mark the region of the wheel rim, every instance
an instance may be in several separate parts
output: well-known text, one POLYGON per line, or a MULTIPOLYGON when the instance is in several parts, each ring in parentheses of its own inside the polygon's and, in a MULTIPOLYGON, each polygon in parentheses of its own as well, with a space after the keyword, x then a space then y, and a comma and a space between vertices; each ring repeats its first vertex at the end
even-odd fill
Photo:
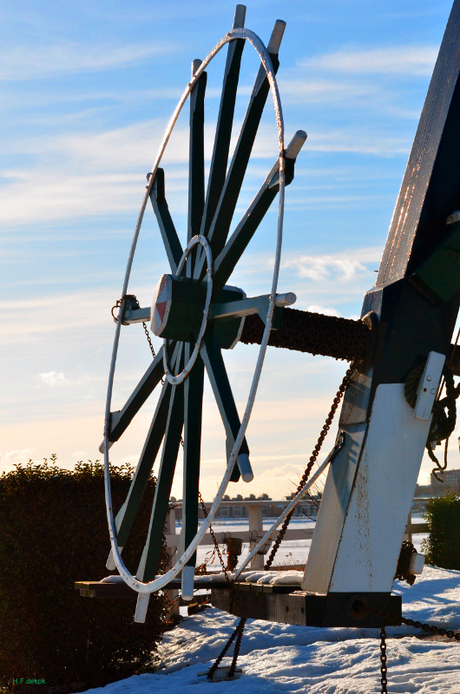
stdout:
MULTIPOLYGON (((147 595, 166 586, 169 581, 180 573, 186 564, 191 559, 214 517, 232 474, 245 434, 254 402, 272 323, 280 264, 283 224, 285 183, 284 130, 280 98, 270 55, 260 39, 251 31, 238 27, 223 37, 201 64, 183 94, 173 114, 162 142, 157 159, 153 167, 138 219, 128 260, 122 296, 126 296, 135 250, 146 205, 152 190, 159 166, 174 125, 185 102, 207 66, 213 58, 224 46, 240 38, 252 44, 258 54, 267 78, 275 107, 278 136, 279 153, 278 158, 279 192, 277 236, 274 267, 264 333, 245 411, 229 457, 227 467, 218 491, 207 518, 201 526, 193 539, 171 569, 163 575, 150 581, 141 581, 129 572, 123 561, 117 538, 117 530, 113 515, 110 484, 109 462, 111 403, 116 361, 121 328, 121 319, 117 323, 110 369, 106 408, 106 421, 104 436, 105 495, 113 562, 126 583, 142 595, 147 595)), ((180 356, 175 352, 176 364, 182 357, 182 350, 180 356)), ((124 309, 124 298, 120 310, 120 316, 124 309)), ((204 318, 202 325, 204 334, 206 327, 204 318)), ((163 355, 167 358, 165 345, 163 355)), ((210 309, 207 304, 206 312, 210 309)))

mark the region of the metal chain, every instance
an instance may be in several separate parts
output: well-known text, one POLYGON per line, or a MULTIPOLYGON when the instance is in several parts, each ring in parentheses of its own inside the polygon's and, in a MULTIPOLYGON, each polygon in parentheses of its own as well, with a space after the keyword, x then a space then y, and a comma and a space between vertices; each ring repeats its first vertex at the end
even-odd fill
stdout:
MULTIPOLYGON (((460 641, 460 632, 456 632, 439 627, 408 618, 401 617, 399 618, 392 615, 374 609, 361 604, 360 611, 373 614, 382 618, 387 622, 392 622, 396 625, 403 624, 417 628, 423 631, 460 641)), ((386 633, 384 625, 380 631, 380 644, 381 678, 382 694, 387 694, 387 666, 386 643, 386 633)))
MULTIPOLYGON (((224 560, 223 559, 214 531, 211 524, 209 524, 209 531, 211 535, 214 544, 215 550, 218 556, 226 580, 228 584, 232 584, 231 583, 224 560)), ((198 496, 199 500, 205 519, 208 515, 204 501, 202 497, 201 492, 198 492, 198 496)))
MULTIPOLYGON (((306 468, 297 489, 296 494, 301 490, 306 483, 310 475, 313 466, 319 454, 320 450, 341 400, 351 380, 354 370, 354 362, 352 362, 348 368, 334 399, 331 407, 306 468)), ((238 636, 229 676, 233 676, 235 671, 236 665, 246 621, 246 617, 241 619, 222 651, 209 671, 207 675, 208 679, 212 680, 214 673, 233 642, 238 636)), ((263 569, 268 570, 271 566, 277 551, 283 539, 292 516, 292 512, 286 518, 279 532, 269 557, 263 569)), ((227 574, 224 568, 225 575, 227 579, 227 574)))
POLYGON ((446 390, 446 397, 436 402, 433 407, 433 418, 428 438, 426 447, 429 457, 437 466, 431 471, 438 481, 444 482, 443 475, 444 471, 447 467, 447 451, 449 438, 455 427, 456 421, 456 400, 459 396, 459 392, 455 386, 454 379, 452 372, 446 365, 443 372, 444 376, 444 383, 446 390), (431 441, 440 441, 445 438, 444 462, 441 464, 433 452, 431 445, 431 441), (443 411, 445 407, 447 412, 443 411))
POLYGON ((380 650, 381 672, 381 694, 387 694, 387 665, 386 642, 386 632, 385 627, 382 627, 380 631, 380 650))
POLYGON ((116 309, 121 307, 123 300, 124 299, 128 299, 132 298, 132 299, 136 300, 136 297, 133 295, 125 295, 119 299, 117 299, 115 304, 114 305, 111 310, 111 314, 114 321, 118 322, 119 318, 119 314, 115 316, 115 311, 116 309))
MULTIPOLYGON (((352 362, 348 368, 334 399, 330 410, 309 460, 308 464, 298 485, 295 495, 299 493, 306 484, 319 454, 325 438, 330 428, 340 402, 351 380, 354 370, 354 363, 352 362)), ((267 570, 271 567, 276 554, 286 532, 293 514, 293 510, 286 518, 276 538, 268 559, 263 569, 267 570)))
POLYGON ((412 555, 417 552, 414 546, 409 540, 404 540, 401 549, 397 564, 396 573, 394 578, 402 581, 406 581, 409 585, 413 585, 416 579, 416 575, 410 572, 410 563, 412 555))
POLYGON ((237 635, 232 662, 230 667, 229 674, 229 678, 233 678, 235 673, 238 658, 241 646, 242 639, 245 625, 247 619, 242 617, 236 629, 237 635))
POLYGON ((361 604, 360 610, 380 617, 391 623, 392 621, 395 625, 399 626, 401 623, 419 629, 425 632, 428 632, 456 640, 460 642, 460 631, 455 632, 452 630, 448 630, 442 627, 439 627, 418 621, 403 617, 396 617, 393 615, 379 611, 361 604))
POLYGON ((414 627, 433 634, 436 634, 460 641, 460 632, 456 632, 424 623, 407 618, 401 617, 401 622, 406 625, 414 627))
POLYGON ((142 324, 146 337, 148 343, 152 354, 154 360, 156 358, 156 354, 147 326, 145 322, 142 322, 142 324))
MULTIPOLYGON (((239 623, 233 632, 224 648, 218 657, 215 662, 211 667, 207 674, 207 679, 212 680, 214 674, 231 645, 237 636, 238 636, 241 644, 240 632, 242 638, 242 633, 246 620, 245 618, 241 618, 239 623)), ((235 666, 236 668, 236 661, 235 666)))

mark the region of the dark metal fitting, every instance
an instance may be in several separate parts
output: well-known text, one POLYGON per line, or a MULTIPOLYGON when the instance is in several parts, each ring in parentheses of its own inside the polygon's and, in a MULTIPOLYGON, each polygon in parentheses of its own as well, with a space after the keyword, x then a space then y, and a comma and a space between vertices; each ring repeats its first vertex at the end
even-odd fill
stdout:
POLYGON ((347 603, 346 610, 346 614, 350 617, 355 620, 360 620, 365 619, 369 612, 369 605, 368 601, 364 595, 360 594, 357 594, 350 597, 347 603))

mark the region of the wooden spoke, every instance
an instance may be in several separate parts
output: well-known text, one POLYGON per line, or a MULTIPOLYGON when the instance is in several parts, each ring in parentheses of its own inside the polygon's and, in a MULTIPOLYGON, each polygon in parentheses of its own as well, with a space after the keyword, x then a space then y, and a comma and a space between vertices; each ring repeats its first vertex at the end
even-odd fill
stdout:
MULTIPOLYGON (((121 410, 112 413, 110 431, 108 438, 111 443, 117 441, 124 432, 134 417, 159 383, 164 374, 163 359, 163 346, 162 346, 152 363, 142 377, 131 395, 121 410)), ((174 359, 180 349, 180 345, 177 345, 174 341, 169 347, 168 351, 170 355, 170 359, 174 359)))
MULTIPOLYGON (((184 385, 184 472, 182 518, 182 528, 184 548, 187 548, 197 532, 198 522, 198 504, 201 444, 204 373, 204 364, 199 356, 197 361, 184 385)), ((185 345, 185 362, 189 358, 191 349, 189 345, 185 345)), ((195 566, 196 554, 189 559, 187 566, 195 566)))
POLYGON ((221 192, 225 181, 232 130, 234 110, 239 78, 242 52, 245 44, 244 40, 239 39, 229 44, 219 111, 207 189, 206 203, 201 230, 202 234, 207 235, 213 217, 215 213, 221 192))
POLYGON ((154 184, 150 193, 150 197, 154 211, 156 216, 172 273, 175 273, 177 267, 183 254, 183 250, 176 231, 174 224, 170 215, 169 210, 165 196, 165 181, 164 170, 159 168, 156 175, 154 184))
MULTIPOLYGON (((263 218, 277 194, 279 190, 279 163, 277 160, 258 192, 240 221, 236 229, 215 261, 213 279, 214 283, 213 292, 215 297, 224 286, 253 236, 263 218)), ((293 181, 295 160, 306 139, 306 132, 298 131, 286 149, 285 168, 285 184, 288 185, 293 181)))
MULTIPOLYGON (((163 386, 147 436, 142 450, 137 468, 125 501, 117 515, 115 522, 116 523, 118 543, 120 547, 124 546, 131 530, 135 518, 147 483, 165 433, 171 397, 172 387, 166 380, 163 386)), ((174 351, 173 362, 174 366, 181 362, 182 345, 178 345, 174 351)))
MULTIPOLYGON (((205 177, 204 166, 204 104, 207 76, 204 71, 195 84, 190 96, 190 129, 189 152, 189 187, 187 243, 194 236, 200 233, 200 229, 204 206, 205 177)), ((192 65, 192 73, 197 70, 201 61, 194 61, 192 65)))
POLYGON ((184 419, 184 388, 181 384, 172 387, 166 425, 166 431, 163 445, 161 461, 154 498, 147 540, 137 573, 137 578, 145 582, 152 580, 156 575, 161 552, 165 522, 180 443, 184 419))
POLYGON ((155 460, 165 433, 172 389, 173 387, 166 381, 163 387, 147 437, 141 454, 134 478, 131 483, 127 497, 116 518, 117 537, 119 546, 124 546, 131 530, 136 515, 155 460))
MULTIPOLYGON (((225 244, 231 222, 245 175, 254 142, 269 90, 269 83, 263 66, 261 66, 255 81, 253 89, 238 139, 215 213, 207 235, 211 245, 213 257, 218 256, 225 244)), ((201 277, 203 273, 204 258, 202 253, 199 261, 196 266, 195 277, 201 277)), ((271 54, 272 63, 275 75, 279 66, 278 54, 271 54)))
POLYGON ((279 175, 278 168, 278 163, 276 163, 265 180, 263 184, 240 221, 234 232, 217 258, 214 265, 213 289, 215 297, 224 286, 253 236, 278 192, 279 186, 275 182, 279 175))
MULTIPOLYGON (((210 328, 205 338, 201 349, 201 353, 226 432, 227 438, 227 458, 230 454, 232 449, 240 428, 240 421, 221 351, 215 331, 210 328)), ((249 455, 249 451, 246 439, 244 439, 240 448, 239 454, 244 454, 249 455)), ((236 465, 232 474, 231 481, 238 481, 240 476, 239 468, 236 465)))

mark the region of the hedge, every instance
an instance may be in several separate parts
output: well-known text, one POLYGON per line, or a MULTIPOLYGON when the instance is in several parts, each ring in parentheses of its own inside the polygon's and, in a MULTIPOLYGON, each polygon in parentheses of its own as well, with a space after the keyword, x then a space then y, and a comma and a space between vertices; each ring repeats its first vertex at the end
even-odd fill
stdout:
POLYGON ((423 548, 428 563, 442 568, 460 570, 460 498, 454 491, 448 491, 444 496, 431 499, 427 504, 426 514, 429 530, 428 538, 424 541, 423 548))
MULTIPOLYGON (((59 468, 55 456, 37 465, 32 461, 0 476, 0 685, 4 691, 25 691, 24 687, 12 686, 16 682, 32 680, 34 685, 25 688, 35 694, 61 686, 63 692, 80 691, 145 671, 150 667, 151 655, 164 630, 165 600, 160 596, 152 596, 146 624, 133 623, 135 599, 93 599, 81 597, 73 585, 76 580, 99 580, 108 574, 105 564, 110 547, 104 501, 103 466, 98 462, 78 463, 72 471, 59 468), (46 683, 46 687, 36 685, 37 681, 46 683)), ((130 539, 122 555, 133 574, 142 549, 142 529, 147 529, 155 482, 151 479, 130 539)), ((126 465, 112 468, 113 508, 118 509, 125 499, 133 473, 132 467, 126 465)))

